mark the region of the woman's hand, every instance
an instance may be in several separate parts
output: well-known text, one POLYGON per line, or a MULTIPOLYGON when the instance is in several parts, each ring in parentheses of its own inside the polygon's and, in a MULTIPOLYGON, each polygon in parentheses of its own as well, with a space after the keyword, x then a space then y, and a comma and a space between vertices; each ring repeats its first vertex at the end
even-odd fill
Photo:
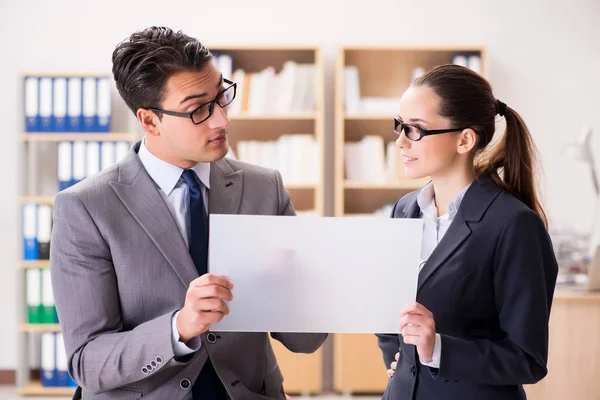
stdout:
POLYGON ((403 336, 404 343, 415 345, 421 361, 427 363, 433 361, 433 354, 435 343, 436 334, 435 327, 435 322, 432 313, 419 303, 413 302, 407 306, 401 311, 400 326, 400 331, 403 336))
POLYGON ((387 374, 388 378, 392 378, 394 376, 396 368, 400 353, 399 352, 395 354, 395 361, 390 364, 390 369, 387 370, 387 374))

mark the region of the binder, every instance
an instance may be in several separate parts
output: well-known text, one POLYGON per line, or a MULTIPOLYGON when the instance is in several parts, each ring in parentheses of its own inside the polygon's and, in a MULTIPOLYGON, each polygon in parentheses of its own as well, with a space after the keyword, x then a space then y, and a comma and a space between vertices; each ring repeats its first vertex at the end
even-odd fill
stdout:
POLYGON ((82 101, 83 103, 82 88, 82 79, 79 77, 70 77, 68 80, 68 91, 67 95, 68 105, 67 114, 68 114, 66 130, 69 132, 82 132, 83 128, 82 101))
POLYGON ((40 102, 39 110, 40 118, 40 132, 52 132, 52 113, 53 79, 48 77, 42 77, 39 84, 40 86, 39 90, 40 102))
POLYGON ((72 148, 72 173, 71 186, 85 179, 86 175, 86 142, 79 141, 73 143, 72 148))
POLYGON ((100 171, 100 149, 99 142, 86 142, 86 177, 90 177, 100 171))
POLYGON ((40 125, 39 116, 39 78, 37 77, 29 76, 24 78, 24 100, 25 128, 26 132, 37 132, 40 130, 39 123, 40 125))
POLYGON ((27 321, 31 324, 37 324, 42 323, 42 318, 41 291, 42 287, 41 280, 41 269, 27 269, 26 274, 26 291, 27 313, 27 321))
POLYGON ((73 178, 73 159, 72 148, 73 146, 71 142, 64 141, 58 143, 57 148, 58 153, 57 156, 57 164, 58 172, 57 170, 58 182, 58 191, 61 191, 69 187, 73 178))
POLYGON ((41 334, 41 382, 43 387, 55 387, 57 382, 56 367, 55 334, 50 332, 45 332, 41 334))
POLYGON ((100 149, 101 153, 100 158, 100 169, 103 170, 109 168, 115 164, 115 142, 102 142, 100 149))
POLYGON ((42 284, 42 288, 41 292, 42 296, 42 303, 43 309, 41 318, 43 323, 50 324, 54 324, 58 322, 58 319, 55 304, 52 288, 50 269, 46 269, 42 269, 41 276, 42 284))
POLYGON ((39 205, 37 208, 37 230, 38 252, 38 260, 49 260, 52 218, 52 210, 51 206, 47 205, 39 205))
POLYGON ((83 130, 83 132, 96 132, 98 127, 97 100, 97 82, 96 78, 90 77, 83 78, 83 130))
POLYGON ((109 78, 98 78, 97 83, 98 98, 97 111, 98 118, 97 123, 97 132, 110 132, 111 114, 111 86, 109 78))
POLYGON ((57 132, 66 132, 67 99, 67 82, 66 78, 54 78, 53 95, 53 116, 52 118, 53 122, 52 131, 57 132))
POLYGON ((23 250, 24 248, 23 257, 24 260, 36 260, 38 256, 37 227, 37 205, 32 203, 30 204, 24 204, 22 209, 23 211, 23 250))
POLYGON ((119 141, 121 142, 116 142, 115 147, 115 160, 117 163, 124 159, 127 154, 129 151, 130 145, 129 143, 124 141, 119 141))

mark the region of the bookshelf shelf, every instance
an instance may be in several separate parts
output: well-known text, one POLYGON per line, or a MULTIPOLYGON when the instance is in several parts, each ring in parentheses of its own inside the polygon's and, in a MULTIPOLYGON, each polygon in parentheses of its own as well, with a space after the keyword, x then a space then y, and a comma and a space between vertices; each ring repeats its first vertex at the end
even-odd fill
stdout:
POLYGON ((58 324, 21 324, 20 327, 20 331, 23 332, 31 332, 29 333, 38 332, 38 333, 45 332, 60 332, 61 330, 60 325, 58 324))
POLYGON ((21 204, 32 203, 40 205, 53 205, 55 197, 56 196, 23 196, 19 198, 19 203, 21 204))
POLYGON ((76 388, 66 387, 46 387, 42 386, 41 382, 37 381, 32 381, 27 383, 22 387, 17 390, 20 395, 25 396, 59 396, 66 397, 73 396, 76 388))
POLYGON ((38 269, 49 268, 50 266, 50 261, 48 260, 34 260, 30 261, 24 260, 19 263, 19 267, 22 269, 38 269))
POLYGON ((129 133, 22 133, 20 139, 25 142, 50 142, 73 141, 134 141, 138 139, 137 135, 129 133))

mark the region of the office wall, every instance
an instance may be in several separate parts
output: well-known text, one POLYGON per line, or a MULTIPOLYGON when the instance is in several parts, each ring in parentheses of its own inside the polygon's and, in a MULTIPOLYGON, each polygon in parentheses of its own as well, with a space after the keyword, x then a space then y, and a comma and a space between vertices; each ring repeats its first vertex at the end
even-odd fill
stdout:
MULTIPOLYGON (((16 367, 16 294, 14 284, 17 274, 15 265, 19 255, 17 183, 17 135, 22 129, 18 74, 23 71, 110 71, 110 56, 115 45, 133 31, 151 25, 166 25, 181 29, 207 43, 317 43, 322 45, 326 55, 328 84, 327 101, 332 111, 332 73, 337 46, 344 44, 482 44, 488 47, 491 81, 498 97, 521 113, 530 127, 540 152, 544 173, 544 199, 553 222, 571 220, 573 225, 582 230, 589 229, 593 192, 586 169, 565 159, 560 152, 567 142, 580 134, 583 124, 596 129, 595 155, 600 161, 600 24, 600 2, 595 0, 547 1, 542 0, 490 2, 471 0, 446 1, 442 0, 414 1, 401 0, 343 1, 322 1, 310 0, 294 3, 273 0, 209 2, 183 0, 176 2, 107 0, 95 3, 75 1, 1 0, 0 5, 0 117, 2 141, 0 148, 0 166, 3 188, 0 198, 0 321, 0 370, 16 367)), ((333 121, 327 118, 327 134, 332 135, 333 121)), ((331 187, 331 172, 327 176, 331 187)))

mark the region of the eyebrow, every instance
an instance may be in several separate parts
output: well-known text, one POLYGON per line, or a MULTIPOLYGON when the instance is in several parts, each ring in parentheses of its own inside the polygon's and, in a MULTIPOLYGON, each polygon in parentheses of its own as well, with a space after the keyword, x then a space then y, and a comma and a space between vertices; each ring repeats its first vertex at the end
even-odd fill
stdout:
POLYGON ((418 118, 412 118, 408 121, 413 122, 420 122, 425 123, 427 124, 428 122, 426 120, 418 118))
MULTIPOLYGON (((182 100, 181 99, 180 105, 192 99, 203 98, 207 96, 207 95, 206 91, 205 93, 191 95, 187 96, 182 100)), ((223 84, 223 75, 221 74, 219 82, 217 86, 216 86, 218 90, 223 84)))

